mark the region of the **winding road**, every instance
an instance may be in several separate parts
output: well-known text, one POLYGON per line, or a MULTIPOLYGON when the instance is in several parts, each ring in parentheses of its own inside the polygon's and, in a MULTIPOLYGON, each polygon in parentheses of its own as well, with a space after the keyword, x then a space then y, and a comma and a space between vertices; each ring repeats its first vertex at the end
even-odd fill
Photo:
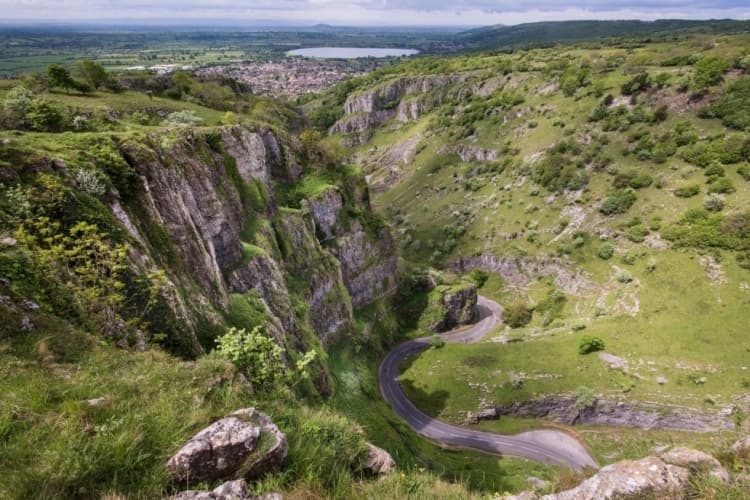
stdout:
MULTIPOLYGON (((380 390, 384 398, 399 416, 405 420, 412 429, 431 440, 446 446, 474 449, 494 454, 516 456, 544 463, 572 468, 578 470, 588 467, 598 468, 598 465, 585 448, 579 441, 564 432, 553 430, 536 430, 513 435, 504 435, 474 430, 444 423, 425 414, 415 407, 406 396, 398 380, 400 367, 405 359, 429 348, 431 343, 430 336, 401 343, 392 350, 381 363, 379 371, 379 380, 380 390)), ((490 299, 480 296, 478 300, 478 321, 470 327, 465 327, 440 335, 445 341, 455 343, 471 343, 478 342, 502 323, 501 317, 502 309, 500 305, 490 299)))

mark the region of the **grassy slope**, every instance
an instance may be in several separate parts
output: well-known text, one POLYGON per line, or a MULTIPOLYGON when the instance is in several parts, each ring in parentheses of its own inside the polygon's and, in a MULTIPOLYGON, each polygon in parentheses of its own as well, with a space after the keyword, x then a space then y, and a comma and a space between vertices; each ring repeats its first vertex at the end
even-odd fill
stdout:
MULTIPOLYGON (((475 192, 462 187, 480 163, 454 162, 437 170, 429 168, 441 148, 456 142, 448 138, 450 131, 424 133, 436 113, 425 115, 413 124, 377 129, 371 141, 355 149, 366 166, 371 152, 417 133, 423 134, 413 161, 398 166, 403 180, 375 198, 375 206, 395 216, 396 230, 406 236, 405 256, 416 263, 429 260, 445 238, 442 227, 456 222, 466 226, 466 233, 452 250, 432 262, 439 264, 454 257, 484 252, 502 256, 544 257, 562 251, 572 268, 583 272, 596 287, 592 293, 568 296, 560 318, 545 325, 539 313, 528 327, 503 334, 523 343, 504 344, 490 341, 474 346, 452 345, 425 353, 404 368, 404 385, 421 408, 448 421, 461 422, 465 411, 476 409, 482 401, 507 402, 552 393, 571 392, 584 385, 607 397, 680 404, 713 410, 733 405, 735 397, 747 391, 748 345, 745 313, 749 299, 750 271, 738 267, 732 252, 715 252, 723 278, 710 277, 702 256, 693 251, 665 249, 659 244, 634 243, 622 236, 613 241, 617 252, 609 262, 595 257, 601 243, 593 230, 625 231, 625 224, 638 216, 647 227, 656 215, 663 227, 677 220, 687 209, 701 207, 708 190, 704 173, 675 155, 662 164, 622 154, 631 132, 643 126, 656 135, 687 119, 701 138, 740 133, 727 130, 718 120, 698 118, 694 111, 670 114, 665 122, 647 126, 633 125, 628 132, 603 132, 586 118, 599 100, 587 89, 579 90, 575 98, 563 96, 559 90, 546 95, 536 90, 553 83, 557 77, 538 71, 512 73, 508 85, 523 93, 525 102, 515 108, 524 114, 500 124, 487 119, 475 125, 476 135, 459 143, 499 150, 507 141, 518 150, 513 165, 500 174, 479 174, 480 186, 475 192), (590 183, 578 201, 536 188, 527 175, 538 153, 569 136, 580 140, 587 135, 608 137, 606 149, 618 171, 644 171, 663 182, 637 191, 638 200, 627 213, 604 218, 595 210, 611 189, 612 177, 605 172, 589 172, 590 183), (610 371, 594 354, 584 358, 576 353, 580 336, 593 334, 604 339, 607 351, 625 358, 641 379, 610 371), (561 211, 578 207, 586 216, 580 229, 589 232, 580 247, 572 247, 573 234, 558 237, 561 211), (670 190, 693 182, 701 186, 701 195, 686 199, 674 196, 670 190), (617 281, 618 269, 624 269, 635 279, 627 285, 617 281), (522 389, 510 389, 511 378, 525 378, 522 389), (669 380, 664 386, 655 382, 660 374, 669 380), (571 135, 553 123, 561 120, 571 135), (529 233, 536 232, 536 240, 528 241, 529 233), (515 231, 520 237, 507 239, 515 231), (693 382, 703 376, 706 383, 693 382)), ((731 58, 741 53, 748 36, 730 37, 694 37, 668 44, 652 44, 634 49, 571 49, 535 50, 502 57, 534 67, 559 58, 624 61, 612 72, 594 73, 592 80, 606 92, 619 96, 619 88, 634 72, 669 73, 672 89, 681 76, 691 74, 691 67, 661 67, 658 62, 676 55, 697 52, 731 58)), ((581 431, 604 460, 640 454, 639 440, 705 443, 714 438, 690 434, 631 431, 581 431)), ((550 279, 540 279, 520 288, 506 286, 492 278, 485 293, 507 303, 518 297, 536 304, 557 287, 550 279)), ((726 195, 726 213, 750 209, 750 184, 736 174, 737 165, 724 166, 736 192, 726 195)), ((530 423, 507 421, 486 426, 509 430, 525 428, 530 423)), ((460 58, 464 67, 492 66, 486 58, 460 58)), ((370 166, 377 180, 378 164, 370 166)))

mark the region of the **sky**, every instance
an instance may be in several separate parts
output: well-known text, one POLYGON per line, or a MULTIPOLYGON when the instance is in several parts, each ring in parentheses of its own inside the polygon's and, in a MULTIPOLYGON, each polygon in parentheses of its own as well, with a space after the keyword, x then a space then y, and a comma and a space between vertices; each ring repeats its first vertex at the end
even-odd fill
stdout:
POLYGON ((538 21, 585 19, 698 19, 721 18, 750 19, 750 0, 598 0, 586 2, 575 2, 571 0, 0 0, 1 22, 19 21, 51 23, 80 22, 195 24, 250 24, 255 25, 296 24, 309 25, 321 23, 354 26, 414 25, 447 26, 473 26, 497 24, 515 24, 538 21))

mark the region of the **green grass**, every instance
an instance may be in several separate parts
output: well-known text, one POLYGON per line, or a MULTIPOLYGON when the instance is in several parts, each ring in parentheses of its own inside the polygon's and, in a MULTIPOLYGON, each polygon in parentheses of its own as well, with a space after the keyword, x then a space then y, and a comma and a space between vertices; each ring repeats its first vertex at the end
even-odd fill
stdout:
POLYGON ((443 449, 414 433, 404 422, 399 419, 382 399, 378 389, 376 376, 379 360, 377 356, 369 357, 354 353, 350 343, 340 343, 330 351, 329 363, 336 383, 336 389, 331 403, 334 408, 358 422, 376 445, 384 447, 393 455, 401 470, 419 471, 426 469, 447 480, 460 482, 475 492, 518 491, 527 487, 526 476, 531 475, 551 479, 557 472, 553 469, 525 460, 507 457, 501 459, 473 451, 443 449))
MULTIPOLYGON (((38 335, 33 337, 23 336, 3 342, 0 357, 0 389, 3 395, 0 411, 3 433, 0 443, 0 462, 6 472, 0 479, 0 496, 7 498, 53 498, 98 497, 108 493, 126 493, 133 498, 151 498, 161 496, 169 489, 169 482, 162 464, 192 434, 215 419, 234 409, 250 403, 240 386, 233 384, 233 371, 227 363, 212 357, 205 357, 196 364, 181 362, 159 351, 134 353, 106 346, 99 347, 90 352, 79 352, 75 363, 59 362, 60 351, 47 339, 38 335), (99 406, 90 406, 85 400, 105 397, 105 402, 99 406)), ((60 329, 56 334, 73 340, 73 333, 60 329)), ((77 341, 80 349, 87 345, 77 341)))
MULTIPOLYGON (((489 254, 501 258, 516 258, 530 277, 520 282, 492 273, 481 293, 507 305, 519 299, 537 308, 529 325, 521 329, 499 331, 477 346, 451 345, 425 352, 405 365, 402 381, 413 402, 430 414, 453 423, 462 423, 467 411, 474 411, 483 403, 508 403, 589 387, 605 398, 684 405, 713 412, 733 406, 750 383, 745 315, 750 299, 750 272, 737 264, 737 252, 722 250, 704 255, 693 249, 669 249, 661 235, 688 210, 702 207, 709 188, 703 169, 683 159, 690 146, 681 146, 663 162, 638 156, 636 131, 647 130, 659 144, 659 137, 687 121, 703 144, 718 144, 722 137, 744 133, 726 128, 718 119, 700 118, 697 105, 676 90, 679 81, 693 74, 690 66, 662 67, 660 61, 682 54, 717 55, 731 60, 741 54, 747 35, 721 36, 695 35, 673 43, 647 43, 632 48, 583 45, 521 51, 510 54, 464 56, 445 61, 445 71, 464 71, 468 83, 455 85, 447 95, 459 95, 447 120, 439 107, 408 124, 390 123, 374 130, 370 139, 350 151, 376 183, 391 179, 391 168, 399 173, 394 185, 374 194, 373 205, 392 220, 407 261, 440 267, 459 257, 489 254), (607 93, 621 99, 620 87, 639 71, 670 74, 668 86, 637 97, 647 111, 675 102, 663 122, 633 124, 626 130, 605 130, 605 122, 590 122, 587 117, 607 93), (533 183, 532 175, 545 151, 566 138, 579 142, 582 152, 571 156, 589 179, 581 193, 555 193, 533 183), (499 76, 496 66, 514 69, 501 77, 505 92, 519 92, 525 99, 508 112, 493 110, 470 124, 475 133, 467 138, 458 124, 464 109, 478 104, 469 97, 473 89, 499 76), (655 182, 636 191, 636 203, 624 213, 605 218, 598 207, 612 193, 615 174, 624 172, 647 173, 655 182), (538 90, 557 83, 564 61, 591 66, 590 82, 568 98, 559 91, 544 93, 538 90), (578 343, 582 335, 593 335, 604 340, 606 351, 628 360, 630 375, 610 370, 595 355, 579 356, 578 343), (502 171, 485 161, 443 161, 455 147, 497 150, 502 171), (419 133, 419 145, 406 163, 387 164, 389 148, 419 133), (578 276, 583 287, 570 287, 570 275, 551 270, 535 273, 536 265, 551 262, 578 276), (673 190, 687 184, 699 184, 702 193, 691 198, 676 197, 673 190), (543 312, 546 299, 568 286, 564 303, 543 312), (459 224, 466 229, 453 245, 446 244, 446 229, 459 224), (611 162, 599 169, 586 158, 596 156, 597 144, 611 162), (606 239, 616 249, 610 260, 602 260, 596 253, 606 239), (645 241, 634 242, 644 236, 630 227, 649 229, 645 241), (623 272, 632 276, 629 284, 617 279, 623 272), (519 389, 510 383, 520 376, 524 381, 519 389), (659 375, 669 380, 662 386, 655 381, 659 375)), ((577 428, 603 462, 650 452, 637 442, 660 443, 676 442, 717 449, 728 436, 619 429, 577 428)), ((737 164, 726 164, 726 176, 737 190, 725 196, 724 215, 750 210, 750 184, 737 174, 737 164)), ((480 427, 512 432, 550 423, 536 420, 503 419, 480 427)), ((396 67, 372 87, 394 75, 433 74, 412 60, 396 67)), ((724 83, 708 90, 711 97, 718 97, 736 76, 728 75, 724 83)))

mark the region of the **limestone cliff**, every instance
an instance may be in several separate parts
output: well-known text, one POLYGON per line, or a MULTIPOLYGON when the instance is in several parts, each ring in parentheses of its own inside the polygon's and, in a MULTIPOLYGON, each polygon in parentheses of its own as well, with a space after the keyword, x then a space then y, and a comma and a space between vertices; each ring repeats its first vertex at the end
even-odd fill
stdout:
POLYGON ((216 331, 222 328, 235 309, 248 310, 261 320, 278 342, 297 349, 310 348, 310 332, 324 344, 347 333, 353 324, 353 309, 365 306, 394 289, 396 278, 395 246, 388 230, 372 215, 366 184, 357 173, 346 176, 339 186, 332 182, 329 189, 302 202, 301 209, 289 208, 277 201, 280 195, 296 188, 302 175, 300 146, 289 140, 287 145, 271 130, 231 126, 209 131, 183 131, 169 144, 155 136, 145 142, 124 142, 121 147, 123 155, 138 177, 138 188, 112 210, 131 235, 134 259, 142 270, 164 269, 170 285, 163 294, 164 313, 173 319, 164 329, 176 350, 194 355, 209 346, 216 331))
POLYGON ((386 82, 374 88, 349 96, 344 104, 344 117, 331 127, 330 133, 352 135, 353 142, 361 142, 366 139, 367 132, 381 124, 394 119, 403 122, 412 121, 439 105, 450 86, 465 79, 464 75, 425 75, 412 77, 399 77, 386 82))

